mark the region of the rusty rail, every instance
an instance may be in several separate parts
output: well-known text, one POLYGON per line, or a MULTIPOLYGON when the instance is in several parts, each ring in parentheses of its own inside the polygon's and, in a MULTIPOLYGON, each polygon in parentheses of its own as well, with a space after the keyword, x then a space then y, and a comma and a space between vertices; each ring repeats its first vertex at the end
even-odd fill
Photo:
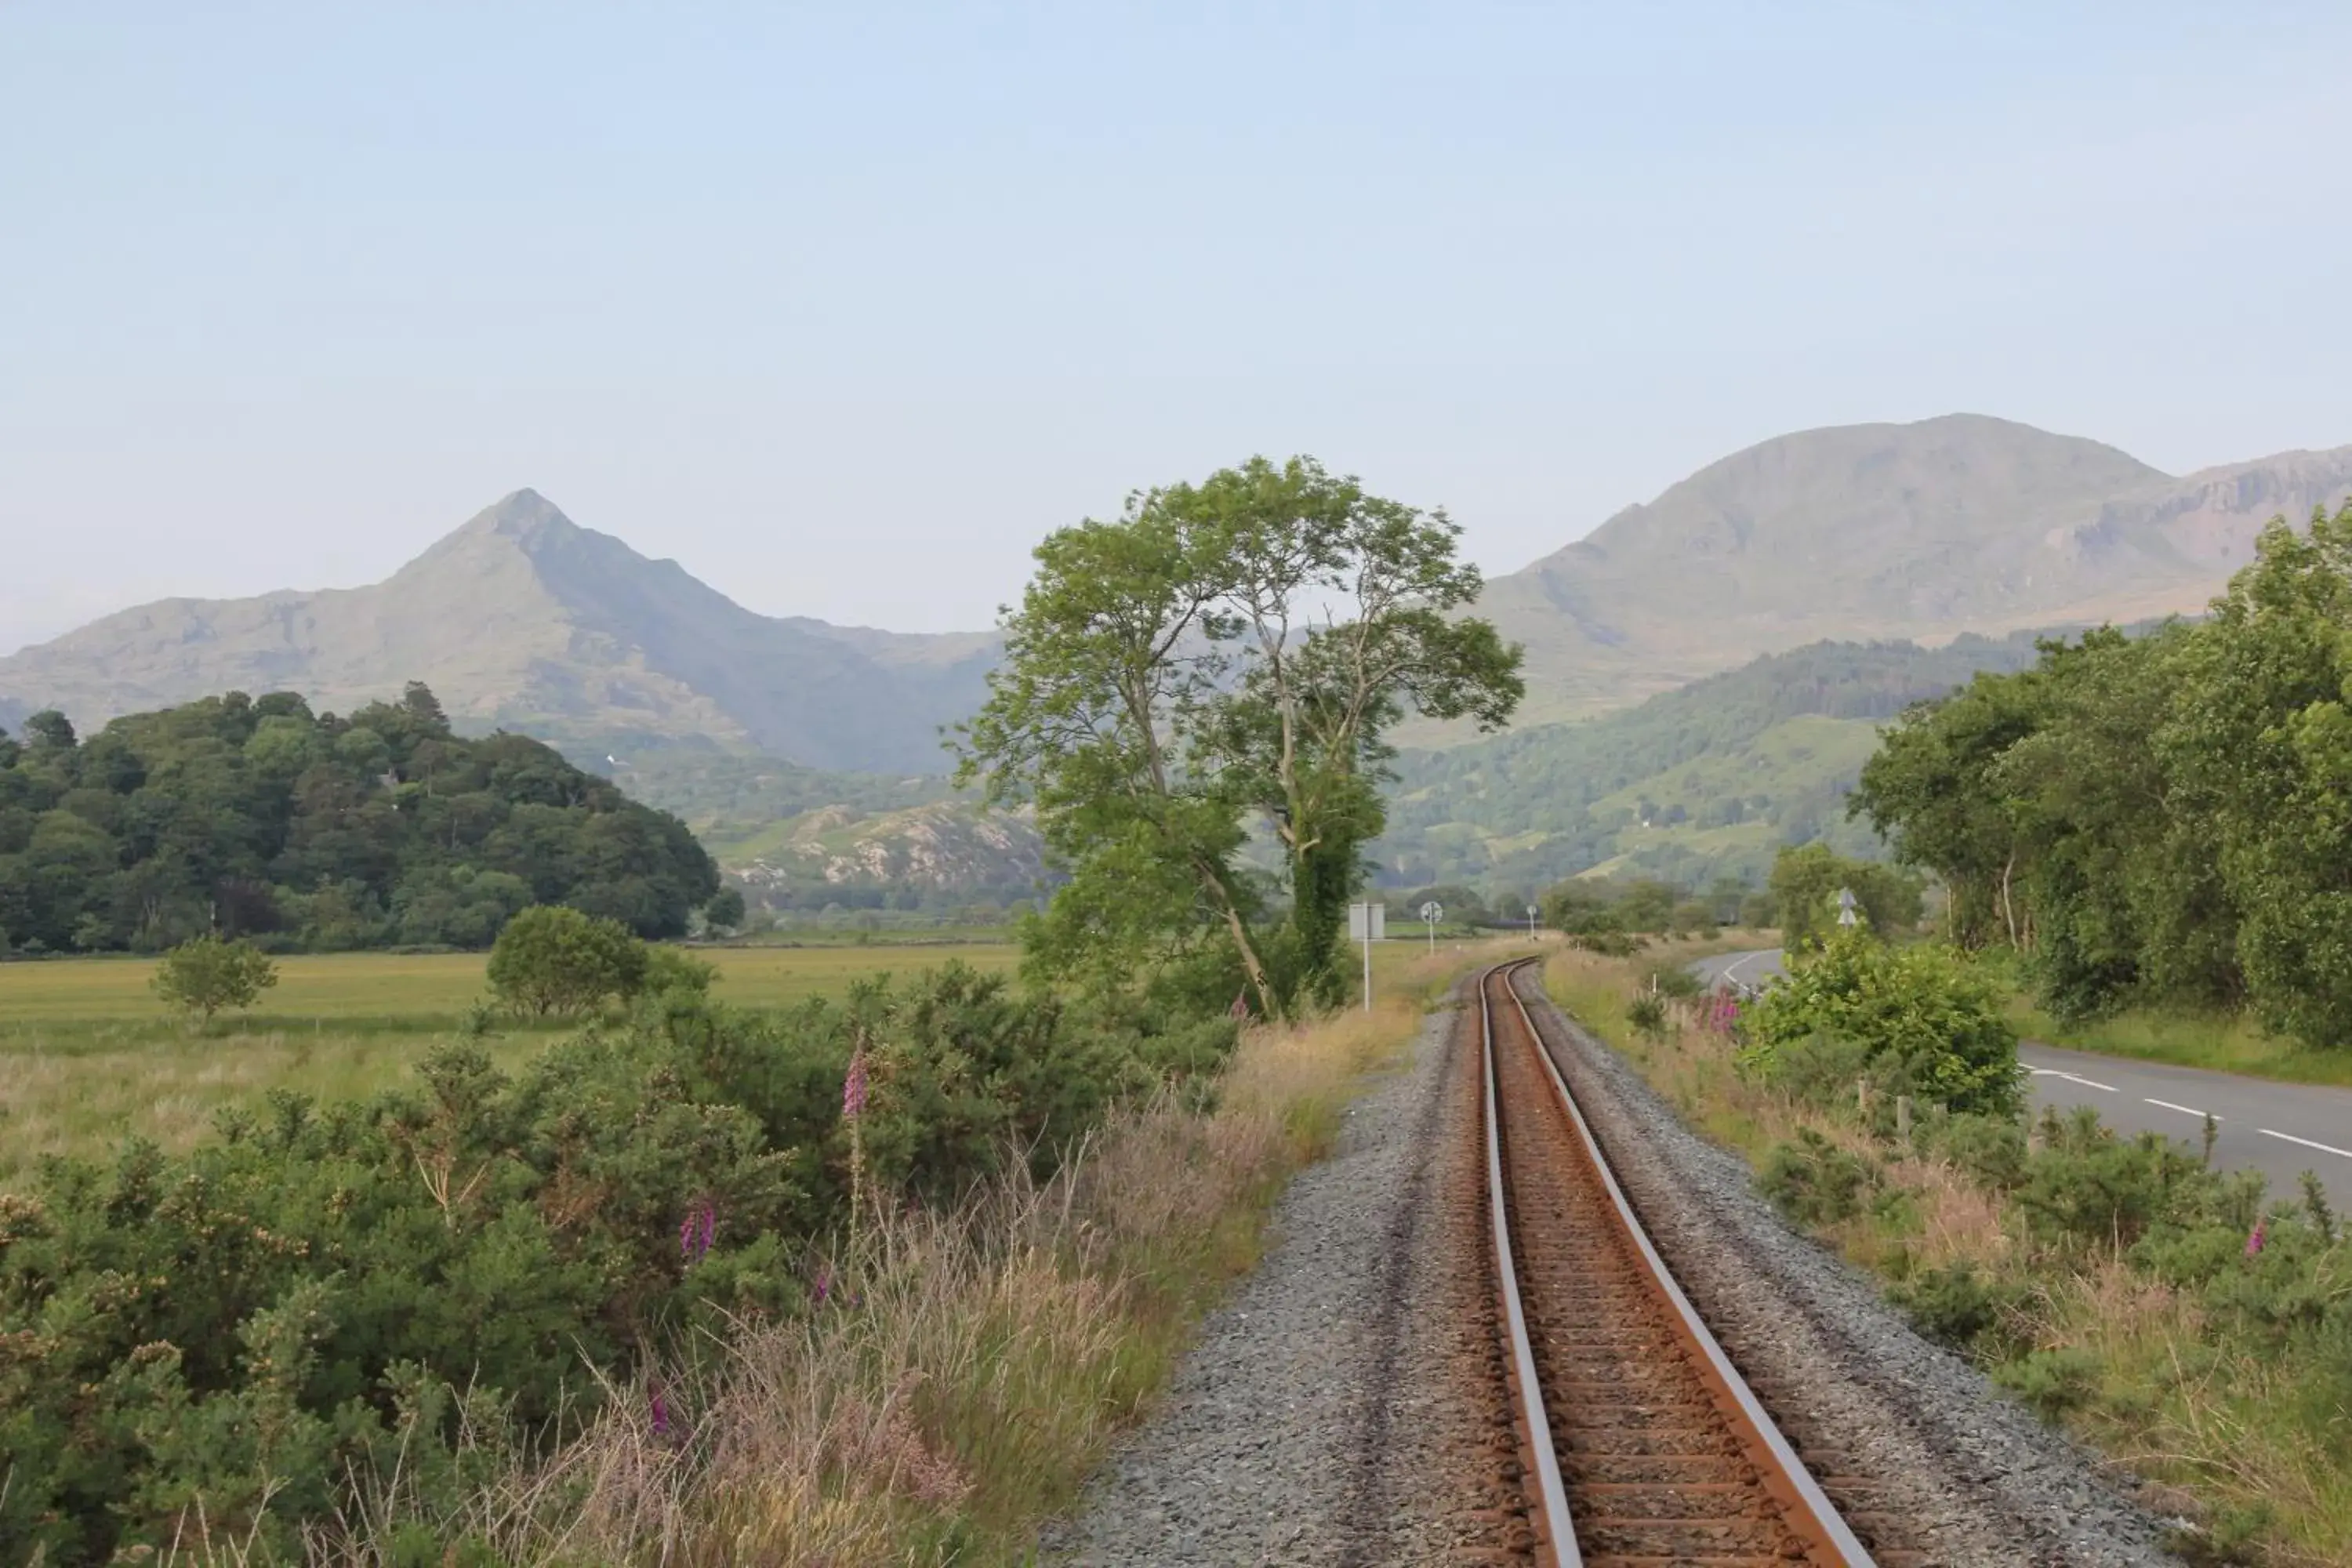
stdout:
POLYGON ((1490 1225, 1507 1370, 1538 1551, 1564 1568, 1628 1560, 1872 1566, 1872 1559, 1742 1378, 1675 1280, 1640 1222, 1512 981, 1524 961, 1492 967, 1478 977, 1490 1225))

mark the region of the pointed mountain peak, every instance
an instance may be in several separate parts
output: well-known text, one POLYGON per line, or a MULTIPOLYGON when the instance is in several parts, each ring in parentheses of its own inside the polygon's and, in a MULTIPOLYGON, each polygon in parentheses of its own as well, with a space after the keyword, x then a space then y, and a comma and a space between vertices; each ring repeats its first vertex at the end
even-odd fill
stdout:
POLYGON ((519 489, 479 512, 456 531, 460 535, 488 534, 530 539, 548 531, 579 531, 576 526, 562 510, 531 488, 519 489))

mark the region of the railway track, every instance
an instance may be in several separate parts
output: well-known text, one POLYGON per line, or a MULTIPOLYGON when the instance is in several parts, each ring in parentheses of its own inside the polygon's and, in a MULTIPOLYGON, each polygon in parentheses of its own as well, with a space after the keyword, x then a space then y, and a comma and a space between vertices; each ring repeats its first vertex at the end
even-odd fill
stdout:
POLYGON ((1479 976, 1490 1252, 1514 1417, 1538 1558, 1570 1568, 1622 1568, 1668 1563, 1871 1565, 1872 1559, 1772 1422, 1675 1281, 1633 1211, 1510 980, 1518 964, 1498 965, 1479 976))

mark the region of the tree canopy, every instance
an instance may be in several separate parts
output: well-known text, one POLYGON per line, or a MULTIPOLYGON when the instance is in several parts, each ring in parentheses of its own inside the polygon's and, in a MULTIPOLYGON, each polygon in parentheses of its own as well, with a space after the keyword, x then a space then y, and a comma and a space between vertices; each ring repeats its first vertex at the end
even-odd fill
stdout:
POLYGON ((2029 955, 2044 1001, 2062 1015, 2081 1016, 2137 1000, 2226 1006, 2250 1002, 2267 1024, 2314 1044, 2352 1044, 2352 505, 2300 531, 2274 520, 2209 619, 2133 638, 2109 629, 2048 644, 2032 670, 1979 679, 1960 693, 1907 714, 1864 771, 1853 806, 1890 836, 1903 858, 1934 870, 1949 885, 1952 934, 1966 944, 2006 943, 2029 955))
POLYGON ((960 779, 983 781, 992 802, 1034 801, 1041 833, 1073 877, 1030 932, 1033 955, 1048 968, 1131 975, 1143 962, 1187 957, 1228 960, 1259 1011, 1284 1015, 1300 996, 1333 991, 1345 902, 1362 879, 1362 849, 1385 822, 1378 785, 1391 754, 1384 734, 1408 710, 1498 728, 1520 698, 1519 657, 1485 621, 1456 613, 1478 594, 1478 572, 1454 557, 1458 530, 1446 517, 1374 496, 1308 458, 1255 459, 1202 480, 1136 494, 1117 522, 1087 521, 1048 536, 1021 607, 1006 615, 1006 655, 982 713, 962 730, 960 779), (1269 880, 1252 873, 1244 855, 1255 828, 1280 868, 1269 880))
POLYGON ((617 920, 643 937, 682 935, 689 910, 719 890, 717 868, 682 824, 571 765, 547 745, 515 734, 457 738, 428 689, 413 683, 400 702, 369 704, 346 717, 313 713, 299 695, 236 693, 115 721, 85 741, 56 712, 33 715, 22 743, 0 734, 0 933, 17 951, 162 950, 203 932, 321 949, 394 944, 487 946, 509 917, 531 903, 561 903, 617 920))

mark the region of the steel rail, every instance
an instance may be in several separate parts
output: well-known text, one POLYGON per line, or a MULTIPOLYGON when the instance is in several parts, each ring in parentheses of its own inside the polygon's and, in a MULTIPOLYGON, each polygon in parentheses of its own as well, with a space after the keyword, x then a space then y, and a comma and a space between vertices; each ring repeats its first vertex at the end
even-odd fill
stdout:
MULTIPOLYGON (((1514 973, 1536 961, 1524 960, 1491 968, 1481 979, 1482 1015, 1486 1035, 1490 1178, 1499 1184, 1496 1149, 1492 1019, 1484 1000, 1486 980, 1499 979, 1512 999, 1536 1053, 1579 1138, 1581 1149, 1608 1194, 1618 1223, 1634 1243, 1649 1280, 1667 1305, 1684 1341, 1699 1353, 1699 1374, 1716 1388, 1728 1405, 1726 1413, 1755 1455, 1769 1461, 1757 1466, 1764 1487, 1783 1505, 1790 1527, 1818 1552, 1830 1552, 1849 1568, 1874 1568, 1874 1561, 1761 1405, 1674 1277, 1624 1193, 1514 982, 1514 973)), ((1563 1563, 1577 1563, 1572 1543, 1563 1563)), ((1556 1459, 1547 1452, 1552 1476, 1558 1474, 1556 1459)))
POLYGON ((1582 1568, 1519 1292, 1507 1215, 1498 1116, 1493 1018, 1487 984, 1502 971, 1498 966, 1481 973, 1478 982, 1480 1010, 1489 1209, 1500 1292, 1517 1384, 1518 1415, 1535 1472, 1539 1532, 1552 1552, 1556 1568, 1582 1568))

